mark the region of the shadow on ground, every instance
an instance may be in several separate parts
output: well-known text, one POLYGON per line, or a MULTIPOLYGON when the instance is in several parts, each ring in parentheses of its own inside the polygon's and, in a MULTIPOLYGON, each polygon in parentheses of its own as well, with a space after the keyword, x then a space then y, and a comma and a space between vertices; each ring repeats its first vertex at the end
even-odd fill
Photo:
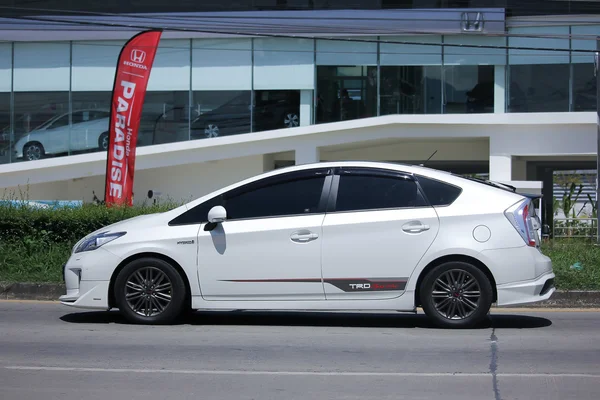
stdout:
MULTIPOLYGON (((335 327, 386 328, 416 328, 437 329, 424 314, 386 314, 364 313, 310 312, 255 312, 232 311, 228 312, 195 312, 187 315, 176 323, 177 325, 218 326, 312 326, 335 327)), ((486 329, 490 328, 503 329, 530 329, 547 327, 553 324, 546 318, 516 314, 494 314, 474 329, 486 329)), ((118 311, 103 311, 101 312, 83 312, 64 315, 60 320, 70 323, 93 324, 128 324, 118 311)))

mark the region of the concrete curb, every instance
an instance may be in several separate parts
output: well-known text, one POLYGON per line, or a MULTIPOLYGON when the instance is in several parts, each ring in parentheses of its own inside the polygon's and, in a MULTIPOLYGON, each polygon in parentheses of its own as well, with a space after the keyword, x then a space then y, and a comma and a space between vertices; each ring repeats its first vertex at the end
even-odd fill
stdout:
POLYGON ((4 300, 8 299, 13 300, 58 300, 59 296, 65 294, 66 290, 64 284, 40 283, 4 283, 0 282, 0 299, 4 300))
MULTIPOLYGON (((66 292, 64 284, 40 283, 0 283, 0 299, 4 300, 8 299, 13 300, 56 300, 66 292)), ((600 307, 600 291, 556 291, 549 300, 542 302, 513 307, 534 308, 595 308, 600 307)))
POLYGON ((536 303, 520 306, 514 306, 518 308, 596 308, 600 306, 600 291, 556 291, 551 297, 550 299, 543 302, 536 303))

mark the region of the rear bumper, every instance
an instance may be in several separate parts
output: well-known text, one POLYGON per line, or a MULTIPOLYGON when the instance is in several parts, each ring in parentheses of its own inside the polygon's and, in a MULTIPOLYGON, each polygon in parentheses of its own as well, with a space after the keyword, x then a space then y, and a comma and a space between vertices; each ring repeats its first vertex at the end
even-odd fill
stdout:
POLYGON ((527 281, 515 282, 497 286, 498 299, 497 304, 499 307, 525 304, 538 302, 548 300, 555 291, 554 282, 555 274, 552 272, 548 272, 533 280, 527 281))

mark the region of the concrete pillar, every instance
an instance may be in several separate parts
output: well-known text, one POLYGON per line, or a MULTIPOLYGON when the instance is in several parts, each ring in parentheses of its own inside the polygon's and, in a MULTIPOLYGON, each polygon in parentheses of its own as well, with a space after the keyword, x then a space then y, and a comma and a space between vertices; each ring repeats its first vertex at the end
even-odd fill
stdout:
POLYGON ((506 66, 502 65, 496 65, 494 71, 494 113, 505 113, 506 96, 507 92, 506 87, 506 66))
POLYGON ((320 153, 318 148, 314 146, 302 146, 295 149, 295 165, 315 163, 320 161, 320 153))
POLYGON ((499 181, 527 181, 527 165, 526 161, 507 155, 490 155, 489 167, 490 175, 490 180, 499 181))
POLYGON ((512 156, 496 155, 490 155, 489 164, 489 170, 490 180, 497 181, 512 181, 512 156))
POLYGON ((313 90, 300 90, 300 126, 307 126, 312 124, 313 97, 313 90))

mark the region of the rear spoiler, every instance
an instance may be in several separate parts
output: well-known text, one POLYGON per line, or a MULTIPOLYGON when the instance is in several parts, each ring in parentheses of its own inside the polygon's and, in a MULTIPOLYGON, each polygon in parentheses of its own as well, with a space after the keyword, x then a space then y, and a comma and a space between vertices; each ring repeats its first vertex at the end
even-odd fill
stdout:
POLYGON ((540 199, 544 196, 540 194, 522 193, 518 193, 518 194, 528 198, 532 200, 540 199))

